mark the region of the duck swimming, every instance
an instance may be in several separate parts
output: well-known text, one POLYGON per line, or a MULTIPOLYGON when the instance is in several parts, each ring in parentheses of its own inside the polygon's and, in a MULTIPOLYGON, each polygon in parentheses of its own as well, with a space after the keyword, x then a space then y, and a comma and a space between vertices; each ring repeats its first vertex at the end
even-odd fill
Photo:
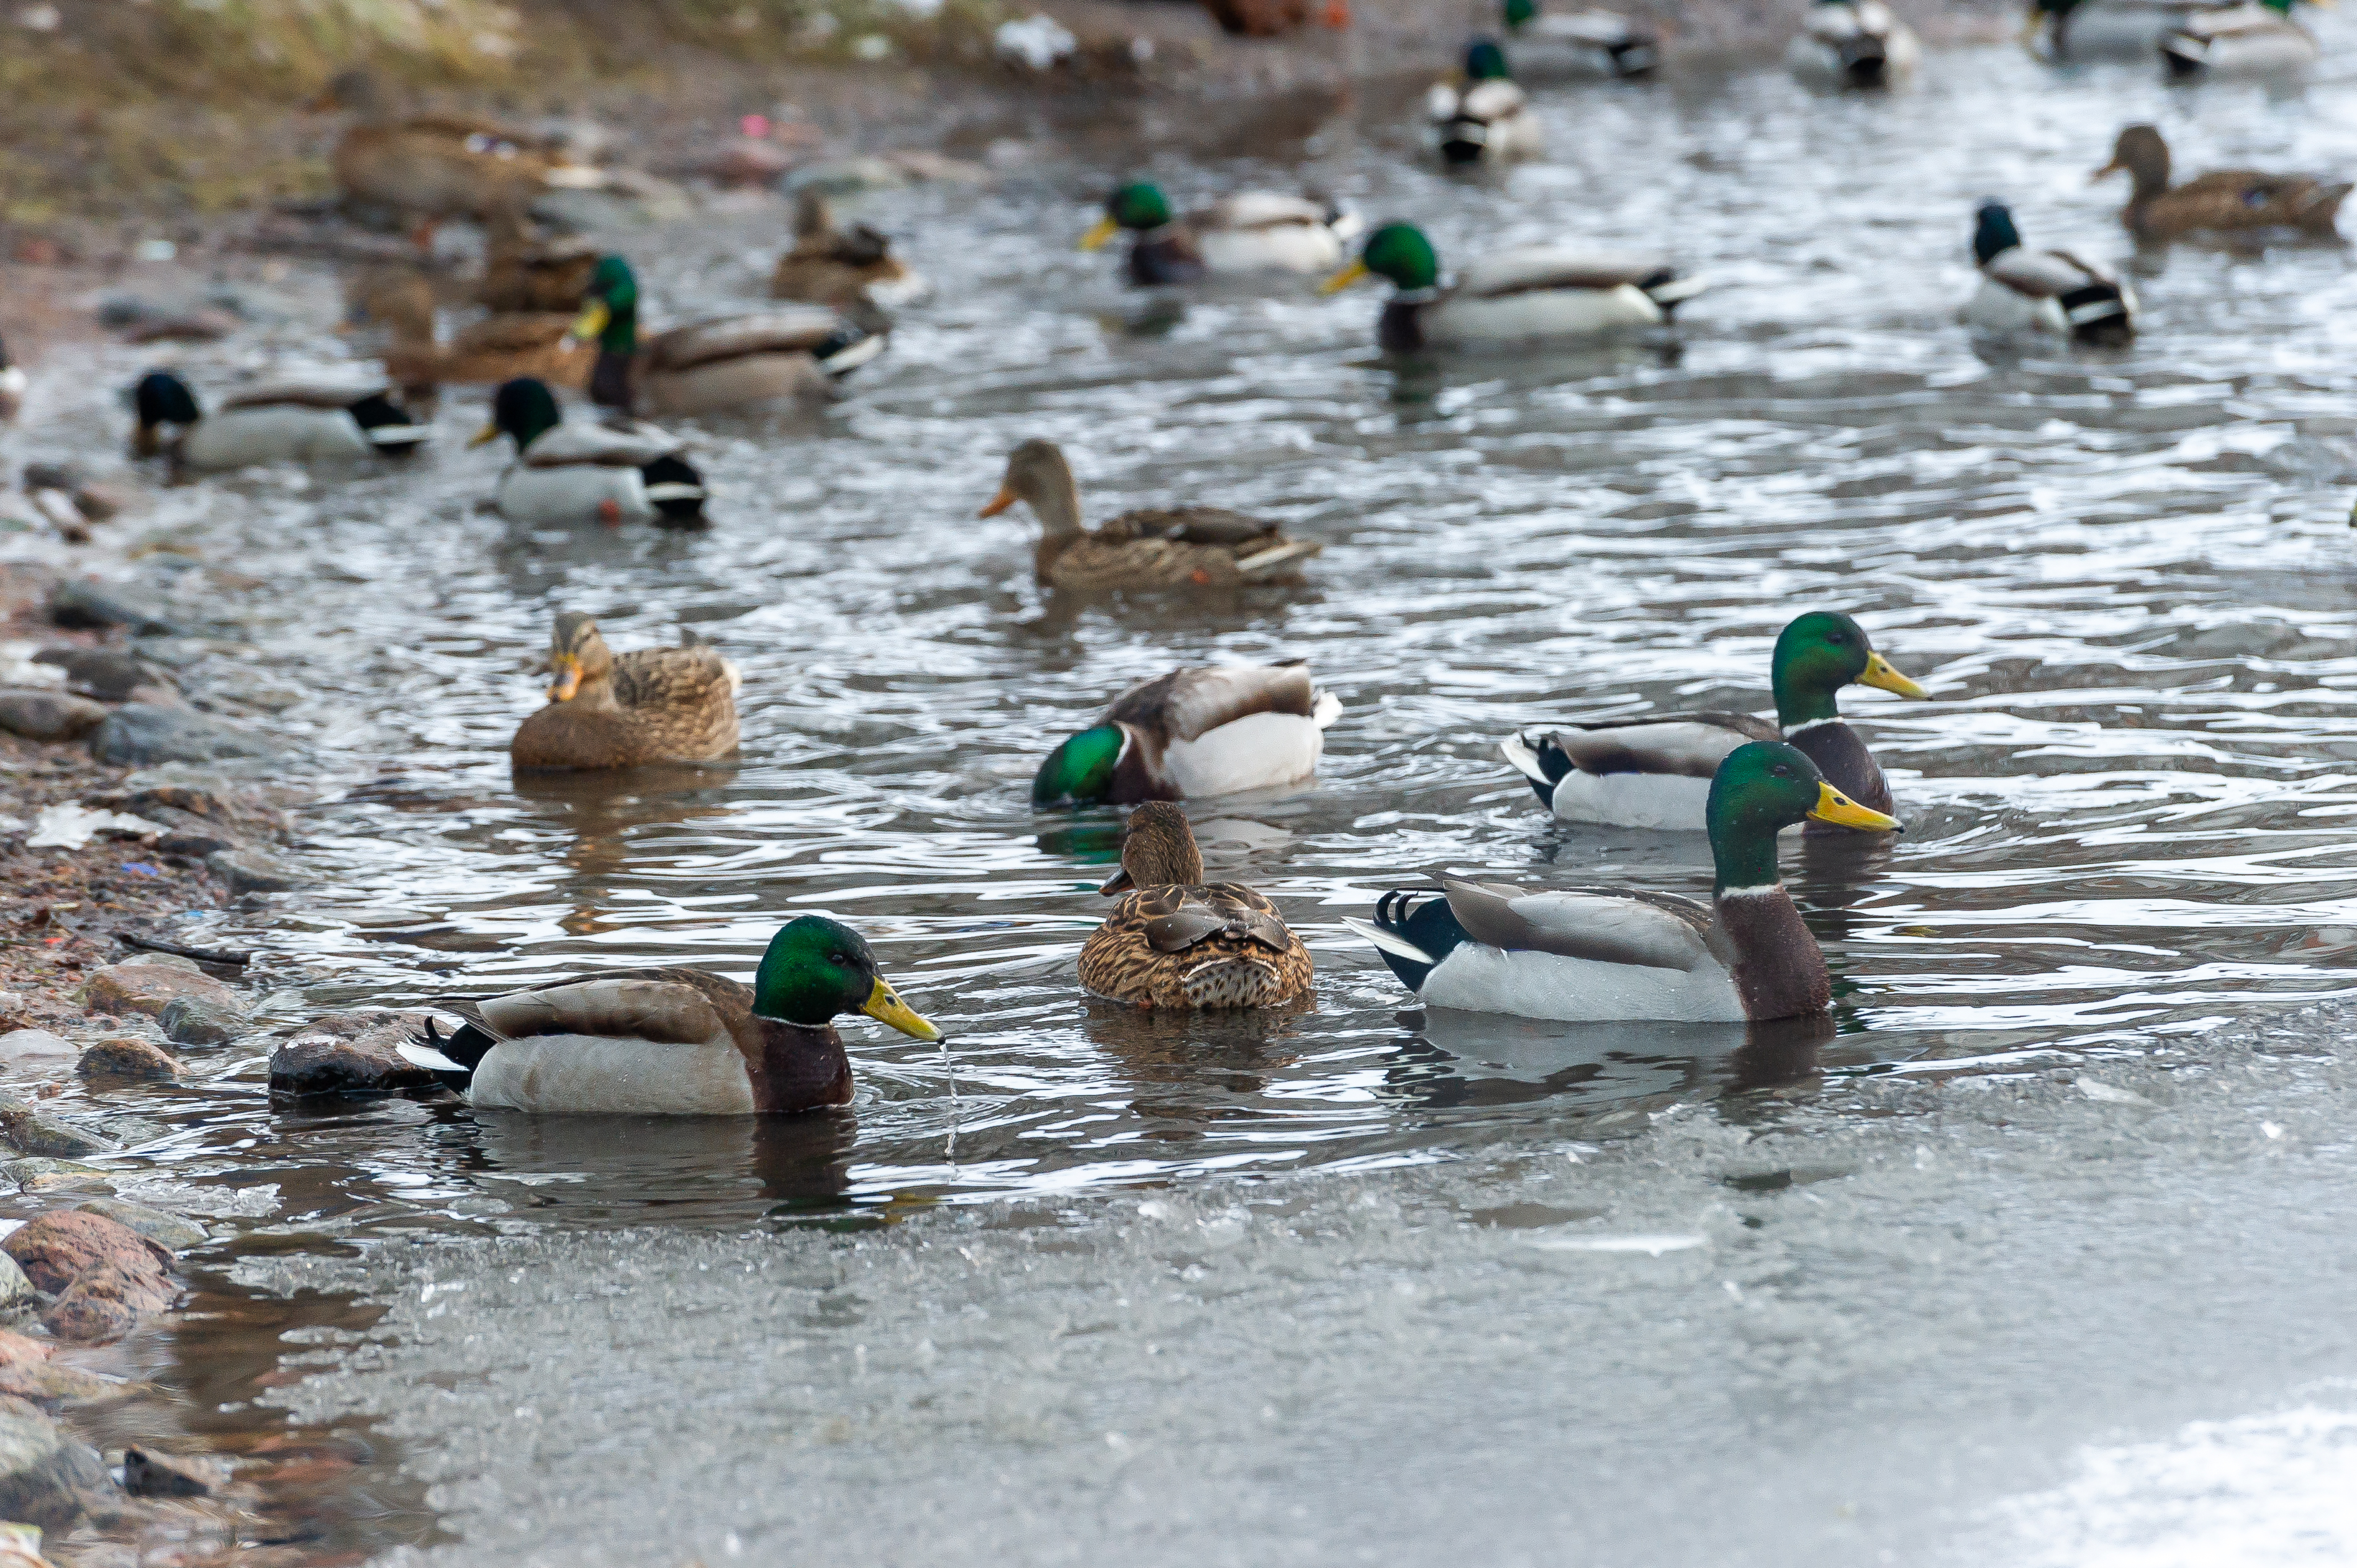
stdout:
POLYGON ((503 383, 494 395, 491 419, 469 443, 484 446, 505 435, 514 441, 516 456, 500 478, 495 499, 501 514, 518 521, 553 523, 597 521, 615 527, 628 521, 644 521, 673 528, 702 528, 706 493, 700 473, 681 456, 682 443, 651 424, 625 421, 565 422, 553 391, 537 378, 524 377, 503 383))
POLYGON ((1531 74, 1566 69, 1619 79, 1637 79, 1650 75, 1659 64, 1659 33, 1652 27, 1617 14, 1597 9, 1544 13, 1536 0, 1503 0, 1502 17, 1518 59, 1531 74))
POLYGON ((1605 888, 1536 889, 1445 878, 1437 895, 1393 890, 1379 900, 1372 922, 1345 917, 1345 924, 1375 945, 1387 966, 1427 1005, 1577 1022, 1628 1020, 1700 1022, 1762 1021, 1823 1013, 1830 1006, 1830 983, 1821 950, 1781 883, 1776 857, 1779 831, 1806 819, 1873 832, 1896 831, 1892 818, 1853 802, 1825 781, 1810 758, 1790 744, 1760 740, 1738 746, 1718 765, 1705 813, 1716 867, 1713 904, 1642 890, 1605 888))
POLYGON ((1323 732, 1341 713, 1340 699, 1315 687, 1305 663, 1276 666, 1239 665, 1180 669, 1134 686, 1118 697, 1093 726, 1060 743, 1037 770, 1032 803, 1043 807, 1200 798, 1299 784, 1313 778, 1323 746, 1323 732))
POLYGON ((1340 264, 1347 242, 1361 227, 1356 215, 1317 199, 1264 191, 1240 191, 1182 218, 1176 216, 1158 185, 1134 180, 1116 188, 1106 199, 1103 215, 1080 242, 1082 250, 1095 251, 1126 230, 1133 237, 1125 265, 1128 281, 1142 287, 1190 283, 1210 276, 1272 272, 1318 273, 1340 264))
POLYGON ((806 188, 796 199, 793 247, 776 263, 769 288, 772 298, 846 306, 864 302, 885 306, 904 305, 920 298, 930 287, 924 278, 892 253, 888 238, 866 223, 856 224, 847 231, 836 228, 831 201, 822 189, 806 188))
POLYGON ((1184 811, 1168 802, 1148 801, 1132 813, 1125 831, 1120 868, 1099 890, 1120 900, 1106 919, 1086 941, 1079 960, 1079 979, 1092 993, 1142 1007, 1168 1009, 1262 1007, 1286 1004, 1309 994, 1313 967, 1308 950, 1265 897, 1239 884, 1206 884, 1200 854, 1184 811))
POLYGON ((1682 275, 1663 258, 1550 246, 1520 246, 1475 262, 1451 282, 1443 284, 1437 252, 1421 229, 1393 221, 1371 232, 1360 257, 1321 286, 1332 294, 1372 274, 1395 285, 1378 322, 1378 345, 1387 352, 1491 348, 1585 338, 1663 325, 1678 305, 1705 290, 1704 279, 1682 275))
POLYGON ((688 323, 640 339, 637 323, 639 287, 635 273, 622 257, 610 254, 598 259, 572 335, 598 343, 599 353, 590 381, 591 402, 629 414, 692 415, 760 405, 823 392, 838 379, 883 350, 885 335, 825 307, 785 305, 760 312, 688 323))
POLYGON ((1544 149, 1544 133, 1523 89, 1511 79, 1504 50, 1494 39, 1481 38, 1467 47, 1459 81, 1437 83, 1427 93, 1426 112, 1442 160, 1452 166, 1504 162, 1538 156, 1544 149))
POLYGON ((2118 347, 2133 340, 2138 305, 2132 290, 2115 275, 2065 252, 2031 251, 2024 245, 2008 208, 1995 200, 1984 202, 1976 211, 1974 252, 1983 281, 1963 312, 1965 323, 1986 332, 2050 331, 2088 346, 2118 347))
POLYGON ((206 414, 188 383, 172 371, 154 371, 140 378, 131 395, 136 424, 130 449, 136 457, 165 456, 178 468, 220 472, 256 464, 347 460, 372 456, 404 456, 430 439, 431 428, 417 422, 383 381, 356 381, 328 376, 285 378, 240 386, 222 397, 213 413, 206 414))
POLYGON ((2350 182, 2326 182, 2307 175, 2275 175, 2249 170, 2212 170, 2180 185, 2172 185, 2170 151, 2156 127, 2135 124, 2118 133, 2111 160, 2090 177, 2094 181, 2124 170, 2131 178, 2131 197, 2122 214, 2122 222, 2141 239, 2167 240, 2199 231, 2230 232, 2284 229, 2319 238, 2335 238, 2338 208, 2352 188, 2350 182))
POLYGON ((1804 84, 1825 90, 1878 90, 1904 86, 1921 63, 1921 47, 1917 35, 1881 0, 1813 0, 1801 30, 1787 48, 1786 68, 1804 84))
POLYGON ((736 667, 712 649, 690 639, 679 647, 612 654, 589 615, 566 611, 554 618, 550 661, 554 676, 546 705, 523 720, 511 744, 511 765, 519 768, 619 768, 653 763, 713 760, 737 749, 739 726, 733 699, 741 681, 736 667))
POLYGON ((768 945, 751 987, 693 967, 608 970, 494 996, 472 1004, 457 1031, 445 1036, 430 1020, 425 1034, 401 1047, 401 1054, 478 1105, 550 1114, 744 1115, 792 1113, 848 1103, 854 1091, 851 1062, 832 1020, 846 1014, 863 1014, 918 1040, 939 1040, 940 1031, 908 1007, 882 976, 868 943, 848 926, 823 917, 803 916, 781 928, 768 945))

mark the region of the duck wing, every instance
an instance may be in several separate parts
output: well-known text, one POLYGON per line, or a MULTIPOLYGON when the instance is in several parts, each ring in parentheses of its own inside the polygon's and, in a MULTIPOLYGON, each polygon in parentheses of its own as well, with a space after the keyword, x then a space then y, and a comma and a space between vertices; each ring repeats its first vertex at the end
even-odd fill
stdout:
MULTIPOLYGON (((1554 783, 1573 769, 1594 775, 1637 773, 1711 779, 1727 753, 1745 742, 1780 739, 1779 732, 1771 723, 1746 714, 1699 712, 1524 733, 1519 742, 1544 769, 1544 782, 1554 783)), ((1508 757, 1527 773, 1528 766, 1509 746, 1508 757)))
POLYGON ((552 1034, 643 1039, 661 1044, 737 1045, 731 1026, 750 1018, 751 992, 741 984, 697 970, 677 967, 619 971, 587 980, 563 981, 483 1000, 475 1008, 490 1029, 503 1040, 552 1034))
POLYGON ((1595 961, 1685 971, 1714 956, 1710 937, 1716 924, 1709 909, 1693 900, 1635 889, 1579 888, 1541 891, 1443 878, 1443 889, 1450 911, 1471 939, 1506 951, 1535 951, 1595 961))
POLYGON ((1198 886, 1173 886, 1143 889, 1125 897, 1127 917, 1141 926, 1152 949, 1161 953, 1182 951, 1215 937, 1254 942, 1282 954, 1293 947, 1292 934, 1271 903, 1253 889, 1230 883, 1198 886))
POLYGON ((2176 220, 2219 228, 2282 226, 2308 227, 2329 222, 2352 187, 2346 183, 2327 184, 2309 175, 2272 175, 2247 169, 2207 172, 2162 194, 2152 206, 2169 210, 2176 220))
POLYGON ((847 324, 835 311, 824 307, 784 306, 772 309, 689 323, 657 334, 642 346, 651 368, 662 371, 682 371, 701 364, 765 353, 817 352, 830 347, 847 324))
POLYGON ((640 467, 682 450, 681 441, 650 424, 616 420, 559 424, 538 436, 523 453, 522 460, 529 467, 587 466, 640 467))
POLYGON ((1695 282, 1680 278, 1674 267, 1663 257, 1641 253, 1592 251, 1559 245, 1531 245, 1494 252, 1469 264, 1458 275, 1454 293, 1459 297, 1495 298, 1530 292, 1562 289, 1609 289, 1630 285, 1652 295, 1668 289, 1676 299, 1685 297, 1700 286, 1679 289, 1675 286, 1695 282))
POLYGON ((344 409, 374 396, 386 395, 393 388, 382 378, 321 374, 290 376, 248 383, 224 392, 216 405, 221 410, 274 406, 297 406, 322 409, 344 409))
POLYGON ((1318 717, 1319 695, 1305 663, 1275 666, 1243 665, 1181 669, 1136 685, 1119 696, 1099 723, 1124 724, 1165 740, 1190 741, 1238 719, 1264 713, 1318 717))
POLYGON ((699 646, 634 650, 616 656, 613 683, 615 697, 624 708, 667 708, 697 706, 732 699, 739 682, 739 674, 731 662, 711 647, 699 646))
POLYGON ((1188 226, 1197 231, 1251 230, 1297 224, 1325 225, 1330 215, 1326 205, 1302 197, 1269 191, 1245 191, 1232 194, 1188 217, 1188 226))
POLYGON ((2109 282, 2108 278, 2071 256, 2059 252, 2030 250, 2024 246, 2014 246, 1996 254, 1982 269, 1985 274, 2028 298, 2041 299, 2056 297, 2093 282, 2109 282))
POLYGON ((524 311, 503 311, 491 313, 458 330, 449 341, 452 355, 514 353, 551 348, 564 339, 575 318, 571 313, 524 311))
POLYGON ((1272 540, 1278 532, 1277 523, 1224 509, 1211 507, 1184 507, 1165 509, 1142 509, 1125 513, 1106 525, 1106 530, 1124 528, 1123 538, 1156 538, 1193 544, 1233 547, 1272 540))

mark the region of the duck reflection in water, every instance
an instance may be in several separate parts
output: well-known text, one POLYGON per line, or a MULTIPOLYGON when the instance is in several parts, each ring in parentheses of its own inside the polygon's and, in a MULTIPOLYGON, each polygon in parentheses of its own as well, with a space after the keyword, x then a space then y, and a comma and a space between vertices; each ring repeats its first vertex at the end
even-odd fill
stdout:
POLYGON ((515 796, 538 807, 539 823, 560 828, 571 836, 560 854, 568 875, 559 892, 571 907, 559 923, 570 935, 587 936, 610 929, 604 911, 615 881, 631 864, 630 840, 635 830, 726 817, 730 811, 721 795, 730 773, 711 765, 657 764, 615 771, 517 771, 512 780, 515 796))
POLYGON ((1835 1023, 1827 1014, 1743 1025, 1639 1022, 1577 1024, 1437 1008, 1402 1012, 1399 1018, 1409 1033, 1398 1042, 1381 1092, 1405 1104, 1434 1110, 1536 1107, 1587 1116, 1658 1108, 1675 1101, 1806 1086, 1819 1074, 1819 1052, 1835 1036, 1835 1023))
POLYGON ((1270 1114, 1265 1100, 1272 1082, 1299 1058, 1301 1015, 1275 1010, 1155 1011, 1091 998, 1082 1030, 1106 1058, 1119 1064, 1133 1091, 1129 1110, 1144 1125, 1136 1135, 1150 1141, 1190 1145, 1211 1136, 1214 1124, 1264 1120, 1270 1114))
POLYGON ((486 1192, 508 1200, 522 1218, 539 1222, 603 1226, 653 1219, 727 1225, 774 1216, 821 1214, 848 1208, 849 1167, 857 1134, 856 1117, 845 1108, 790 1116, 544 1116, 479 1107, 454 1111, 456 1125, 465 1129, 457 1165, 486 1192))

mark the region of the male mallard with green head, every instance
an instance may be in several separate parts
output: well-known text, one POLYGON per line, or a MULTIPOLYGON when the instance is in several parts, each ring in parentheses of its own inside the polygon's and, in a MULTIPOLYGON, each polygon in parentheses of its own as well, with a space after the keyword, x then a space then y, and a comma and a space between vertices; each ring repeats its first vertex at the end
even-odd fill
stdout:
POLYGON ((2159 51, 2171 79, 2180 81, 2214 78, 2290 77, 2316 64, 2321 51, 2315 37, 2291 17, 2293 0, 2247 0, 2244 4, 2196 11, 2159 40, 2159 51))
POLYGON ((425 1035, 402 1047, 402 1054, 479 1105, 541 1113, 718 1115, 791 1113, 845 1104, 854 1092, 851 1066, 834 1018, 861 1013, 919 1040, 939 1040, 939 1030, 909 1008, 882 977, 869 944, 847 925, 806 915, 787 924, 770 940, 751 987, 690 967, 611 971, 491 997, 473 1004, 463 1026, 447 1036, 430 1021, 425 1035))
POLYGON ((1544 132, 1522 88, 1512 80, 1504 51, 1495 39, 1480 38, 1468 45, 1458 80, 1434 84, 1427 95, 1426 111, 1438 153, 1449 166, 1505 162, 1536 156, 1544 150, 1544 132))
POLYGON ((2170 33, 2205 13, 2233 8, 2228 0, 2033 0, 2017 41, 2029 52, 2057 63, 2110 60, 2149 63, 2170 33))
POLYGON ((1242 665, 1182 669, 1138 684, 1121 694, 1095 725, 1063 742, 1043 761, 1035 777, 1032 800, 1038 808, 1209 797, 1296 785, 1312 779, 1323 748, 1323 732, 1341 713, 1340 699, 1315 687, 1306 664, 1242 665))
POLYGON ((1514 46, 1517 60, 1533 75, 1566 70, 1620 79, 1633 79, 1650 75, 1659 63, 1659 36, 1654 28, 1614 13, 1596 9, 1543 14, 1537 0, 1503 0, 1502 17, 1514 46))
POLYGON ((1238 192, 1182 218, 1176 217, 1163 190, 1152 182, 1132 181, 1116 188, 1105 200, 1103 214, 1080 242, 1082 250, 1095 251, 1126 230, 1133 237, 1125 265, 1129 281, 1142 286, 1185 284, 1211 275, 1231 275, 1273 271, 1318 274, 1340 263, 1346 243, 1361 228, 1357 216, 1323 200, 1265 191, 1238 192))
POLYGON ((2141 239, 2166 240, 2201 231, 2222 232, 2286 230, 2322 238, 2338 237, 2335 225, 2339 206, 2353 187, 2348 182, 2327 183, 2306 175, 2274 175, 2250 170, 2212 171, 2181 185, 2171 185, 2171 157, 2166 143, 2155 126, 2135 124, 2118 133, 2111 160, 2090 177, 2094 181, 2125 170, 2131 177, 2131 193, 2121 221, 2141 239))
POLYGON ((1775 643, 1770 675, 1778 714, 1776 726, 1748 714, 1714 712, 1683 713, 1525 732, 1501 744, 1504 757, 1528 779, 1540 799, 1559 819, 1674 831, 1704 831, 1715 779, 1725 758, 1746 743, 1783 739, 1805 753, 1837 790, 1874 811, 1888 813, 1894 805, 1888 784, 1869 749, 1840 716, 1835 697, 1844 686, 1862 683, 1913 699, 1929 694, 1873 650, 1865 629, 1846 614, 1811 611, 1788 623, 1775 643))
POLYGON ((1813 0, 1801 30, 1787 48, 1786 68, 1804 84, 1824 90, 1876 90, 1900 87, 1912 76, 1921 60, 1921 49, 1919 37, 1881 0, 1813 0))
POLYGON ((1315 542, 1288 541, 1275 523, 1207 505, 1126 511, 1091 532, 1082 527, 1075 481, 1059 446, 1035 438, 1022 443, 1010 454, 999 490, 978 515, 995 517, 1020 501, 1029 505, 1043 531, 1034 558, 1040 585, 1073 592, 1217 590, 1300 581, 1299 564, 1323 548, 1315 542))
POLYGON ((514 443, 516 456, 501 476, 495 499, 502 515, 521 522, 552 523, 596 521, 616 527, 627 521, 648 521, 671 528, 703 528, 706 493, 700 473, 681 456, 682 442, 651 424, 619 419, 567 424, 552 390, 535 377, 506 381, 495 392, 491 418, 469 444, 481 446, 507 435, 514 443))
POLYGON ((1183 811, 1165 801, 1140 805, 1125 826, 1120 869, 1099 890, 1120 897, 1112 913, 1085 943, 1079 961, 1079 978, 1091 993, 1146 1008, 1228 1008, 1277 1006, 1296 1001, 1309 993, 1313 969, 1308 952, 1266 897, 1239 884, 1206 884, 1200 854, 1183 811))
POLYGON ((717 317, 682 325, 641 339, 638 328, 639 286, 634 272, 622 257, 608 254, 597 261, 572 336, 599 343, 599 355, 589 383, 592 403, 628 413, 690 415, 755 406, 818 393, 883 349, 885 336, 824 307, 786 306, 753 314, 717 317))
POLYGON ((1965 323, 1986 332, 2050 331, 2089 347, 2120 347, 2133 340, 2138 304, 2133 292, 2119 277, 2068 252, 2029 250, 2023 242, 2008 208, 1991 199, 1977 209, 1973 247, 1983 282, 1963 311, 1965 323))
POLYGON ((1639 1020, 1700 1022, 1761 1021, 1822 1013, 1830 1005, 1830 983, 1822 951, 1781 882, 1777 858, 1779 831, 1806 820, 1873 832, 1896 831, 1895 820, 1850 800, 1826 782, 1812 760, 1792 745, 1765 740, 1738 746, 1718 765, 1706 812, 1716 869, 1713 904, 1636 889, 1585 888, 1545 890, 1445 879, 1438 896, 1394 890, 1379 900, 1372 922, 1346 918, 1344 923, 1374 944, 1393 972, 1427 1005, 1577 1022, 1639 1020))
POLYGON ((588 615, 568 611, 555 618, 549 659, 554 677, 545 706, 522 721, 511 743, 511 763, 518 768, 604 769, 665 762, 705 761, 726 756, 738 745, 738 725, 733 698, 740 681, 735 666, 711 648, 690 641, 678 648, 640 650, 615 656, 588 615))
POLYGON ((1428 349, 1471 349, 1571 340, 1663 325, 1679 305, 1706 288, 1704 279, 1682 275, 1663 259, 1552 246, 1521 246, 1478 261, 1444 285, 1436 250, 1421 230, 1405 222, 1384 223, 1370 234, 1360 257, 1321 286, 1332 294, 1368 275, 1380 275, 1395 285, 1378 323, 1378 345, 1387 352, 1408 353, 1428 349))
POLYGON ((284 378, 234 388, 208 414, 186 381, 171 371, 155 371, 142 377, 132 391, 135 424, 131 449, 135 457, 165 456, 177 467, 210 472, 277 462, 335 462, 373 456, 404 456, 430 439, 431 428, 417 422, 385 382, 322 376, 284 378))

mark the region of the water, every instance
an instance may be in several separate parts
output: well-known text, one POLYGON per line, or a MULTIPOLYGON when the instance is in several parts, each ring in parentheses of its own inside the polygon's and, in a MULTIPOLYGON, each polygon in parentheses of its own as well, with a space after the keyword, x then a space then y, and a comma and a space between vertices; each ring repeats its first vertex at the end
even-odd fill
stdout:
MULTIPOLYGON (((1890 101, 1812 100, 1771 70, 1541 94, 1554 160, 1482 183, 1421 167, 1383 91, 1315 126, 1007 123, 1038 153, 987 193, 920 187, 864 208, 940 286, 834 408, 701 427, 716 526, 701 538, 517 528, 482 511, 502 457, 462 449, 480 403, 453 397, 425 466, 344 480, 260 474, 170 491, 152 524, 202 559, 269 579, 226 594, 253 649, 193 665, 191 686, 246 694, 327 757, 340 794, 306 822, 326 890, 258 923, 307 1010, 468 995, 597 966, 691 961, 745 976, 781 920, 824 909, 865 930, 904 994, 950 1035, 946 1053, 856 1025, 852 1115, 762 1127, 544 1122, 422 1103, 274 1114, 253 1058, 167 1097, 171 1180, 281 1189, 223 1255, 361 1251, 308 1280, 378 1288, 416 1262, 396 1241, 468 1241, 435 1267, 491 1270, 520 1247, 554 1294, 512 1307, 555 1334, 574 1289, 633 1253, 841 1271, 836 1247, 882 1248, 904 1291, 946 1289, 943 1205, 1052 1215, 1088 1272, 1146 1266, 1119 1237, 1136 1187, 1219 1175, 1280 1177, 1322 1271, 1407 1269, 1346 1217, 1361 1193, 1465 1215, 1569 1137, 1643 1147, 1659 1110, 1724 1096, 1726 1124, 1805 1145, 1887 1136, 1873 1080, 2011 1077, 2169 1053, 2357 987, 2357 770, 2351 550, 2352 278, 2339 248, 2132 253, 2113 216, 2124 191, 2084 182, 2126 121, 2160 124, 2184 168, 2357 166, 2357 109, 2340 89, 2170 91, 2129 70, 2056 74, 1988 49, 1935 57, 1921 91, 1890 101), (1439 869, 1706 892, 1707 852, 1697 839, 1555 824, 1495 753, 1500 736, 1541 719, 1765 703, 1767 650, 1786 618, 1819 606, 1851 610, 1932 702, 1846 695, 1898 793, 1904 840, 1788 849, 1786 872, 1836 975, 1830 1031, 1567 1026, 1421 1012, 1338 918, 1439 869), (1195 805, 1216 869, 1271 894, 1317 956, 1316 1010, 1269 1021, 1147 1019, 1082 997, 1072 978, 1118 819, 1033 813, 1027 783, 1039 757, 1132 682, 1182 663, 1297 657, 1347 704, 1314 789, 1195 805), (1669 342, 1398 369, 1371 352, 1375 295, 1226 289, 1157 308, 1070 248, 1110 170, 1150 166, 1181 202, 1236 185, 1322 185, 1374 217, 1414 216, 1449 259, 1553 237, 1664 249, 1716 282, 1669 342), (1060 603, 1033 587, 1022 514, 975 522, 1009 447, 1033 435, 1064 444, 1092 520, 1180 496, 1272 516, 1325 545, 1308 593, 1205 607, 1060 603), (560 609, 589 610, 618 649, 671 642, 691 625, 743 668, 739 758, 618 779, 511 782, 504 743, 539 698, 534 665, 560 609), (2132 352, 1976 345, 1959 328, 1974 202, 2007 198, 2030 242, 2128 263, 2147 314, 2132 352)), ((627 239, 660 316, 751 298, 782 239, 780 208, 627 239)), ((1804 1265, 1869 1337, 1921 1305, 1818 1229, 1804 1265)), ((27 451, 86 449, 138 359, 107 350, 89 388, 38 409, 27 451)), ((917 1462, 921 1436, 862 1428, 827 1474, 845 1499, 917 1462)), ((272 348, 321 351, 328 284, 296 274, 272 348)), ((1587 1352, 1680 1386, 1685 1338, 1630 1349, 1609 1314, 1587 1352)), ((1354 1491, 1320 1476, 1243 1493, 1330 1526, 1354 1491)), ((502 1506, 418 1457, 461 1537, 481 1541, 502 1506)), ((2073 1191, 2078 1130, 2057 1125, 2014 1199, 2073 1191)), ((1641 1210, 1632 1155, 1558 1222, 1641 1210)), ((2057 1313, 2129 1287, 2090 1272, 2047 1287, 2057 1313)), ((1506 1354, 1467 1369, 1468 1388, 1555 1379, 1506 1354)), ((1258 1337, 1292 1309, 1279 1289, 1232 1308, 1258 1337)), ((430 1407, 402 1416, 419 1454, 456 1439, 430 1407)), ((1990 1409, 2049 1367, 1980 1369, 1990 1409)), ((620 1433, 669 1420, 662 1400, 596 1412, 620 1433)), ((360 1374, 335 1418, 399 1403, 360 1374)), ((1026 1386, 1034 1364, 1002 1344, 977 1363, 1026 1386)), ((1480 1454, 1480 1399, 1438 1423, 1480 1454)), ((2264 1355, 2232 1399, 2276 1398, 2264 1355)), ((1889 1373, 1898 1398, 1924 1393, 1914 1361, 1889 1373)), ((660 1493, 692 1513, 701 1472, 660 1493)), ((1343 1364, 1304 1375, 1332 1396, 1343 1364)))

